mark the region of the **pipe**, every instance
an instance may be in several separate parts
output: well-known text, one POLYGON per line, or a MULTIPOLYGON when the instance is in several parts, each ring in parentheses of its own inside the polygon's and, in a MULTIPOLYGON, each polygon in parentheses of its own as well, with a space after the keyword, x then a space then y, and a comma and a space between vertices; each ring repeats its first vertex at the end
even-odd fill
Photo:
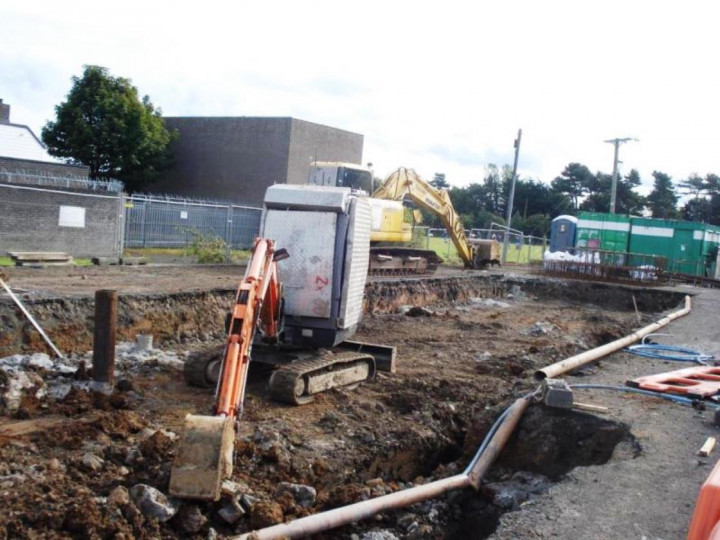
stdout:
POLYGON ((19 299, 12 291, 6 283, 0 277, 0 285, 1 285, 34 327, 40 334, 56 355, 58 358, 65 359, 64 355, 60 352, 44 331, 35 320, 19 299))
POLYGON ((290 522, 276 525, 235 537, 229 540, 269 540, 285 538, 295 538, 308 536, 370 517, 384 511, 403 507, 434 498, 448 491, 461 488, 472 487, 478 489, 483 475, 500 452, 532 399, 532 394, 515 401, 503 416, 503 420, 492 439, 484 441, 481 450, 485 445, 487 450, 480 455, 475 457, 471 463, 476 462, 468 474, 468 469, 463 473, 450 477, 364 501, 312 515, 290 522))
POLYGON ((534 374, 535 379, 541 381, 547 378, 553 378, 624 348, 641 339, 645 336, 662 328, 674 320, 687 314, 691 311, 691 301, 690 296, 685 296, 685 308, 670 314, 662 319, 643 328, 627 336, 545 367, 534 374))

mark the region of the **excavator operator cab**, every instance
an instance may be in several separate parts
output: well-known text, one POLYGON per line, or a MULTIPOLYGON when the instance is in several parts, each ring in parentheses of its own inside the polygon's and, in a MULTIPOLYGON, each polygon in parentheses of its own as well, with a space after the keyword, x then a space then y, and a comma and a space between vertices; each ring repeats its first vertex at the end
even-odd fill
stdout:
POLYGON ((373 191, 372 181, 373 177, 371 170, 360 165, 342 162, 313 162, 310 166, 308 184, 336 187, 346 187, 355 190, 361 190, 368 194, 373 191))

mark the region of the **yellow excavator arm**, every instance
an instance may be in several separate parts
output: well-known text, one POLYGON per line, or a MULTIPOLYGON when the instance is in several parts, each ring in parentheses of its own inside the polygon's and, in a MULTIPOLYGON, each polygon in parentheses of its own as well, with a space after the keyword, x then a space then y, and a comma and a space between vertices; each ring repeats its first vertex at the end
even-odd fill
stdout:
POLYGON ((467 267, 474 267, 474 253, 472 247, 466 242, 464 228, 460 219, 453 206, 447 191, 437 189, 421 178, 413 169, 405 168, 400 168, 388 176, 380 187, 372 194, 371 198, 399 201, 408 198, 418 205, 439 216, 447 230, 460 256, 467 267))

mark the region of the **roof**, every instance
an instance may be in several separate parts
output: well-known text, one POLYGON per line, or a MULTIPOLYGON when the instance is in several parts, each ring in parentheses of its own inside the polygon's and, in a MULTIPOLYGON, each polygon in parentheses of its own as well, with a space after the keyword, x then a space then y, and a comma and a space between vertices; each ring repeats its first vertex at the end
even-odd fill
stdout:
POLYGON ((64 163, 64 162, 50 155, 40 141, 27 126, 12 123, 8 124, 0 123, 0 157, 55 163, 64 163))

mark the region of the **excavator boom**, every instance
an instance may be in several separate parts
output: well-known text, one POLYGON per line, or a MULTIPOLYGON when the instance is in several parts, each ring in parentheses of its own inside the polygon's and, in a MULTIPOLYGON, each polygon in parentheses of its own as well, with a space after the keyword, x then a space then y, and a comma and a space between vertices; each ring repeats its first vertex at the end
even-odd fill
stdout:
POLYGON ((276 251, 272 240, 257 238, 254 244, 252 255, 239 288, 231 314, 224 355, 216 392, 215 416, 187 415, 185 427, 171 471, 170 494, 178 497, 208 500, 215 500, 219 497, 222 480, 231 474, 234 439, 234 425, 242 414, 244 397, 252 345, 257 329, 268 339, 277 339, 279 328, 281 287, 278 278, 276 261, 288 255, 285 250, 276 251))

